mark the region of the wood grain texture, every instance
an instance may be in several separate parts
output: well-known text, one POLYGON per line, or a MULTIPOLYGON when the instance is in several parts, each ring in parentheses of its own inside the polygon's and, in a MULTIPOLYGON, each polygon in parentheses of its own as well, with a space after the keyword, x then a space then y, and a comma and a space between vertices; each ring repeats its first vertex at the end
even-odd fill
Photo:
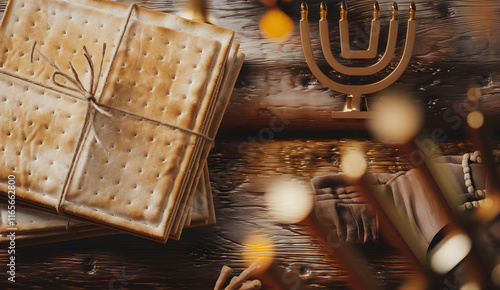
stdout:
MULTIPOLYGON (((426 108, 426 115, 434 126, 450 127, 454 124, 445 120, 444 112, 451 109, 453 113, 458 115, 464 110, 466 91, 471 86, 482 87, 484 111, 492 121, 497 121, 499 110, 498 92, 500 52, 500 34, 496 28, 499 24, 500 1, 434 1, 415 1, 417 6, 417 43, 412 60, 406 72, 393 87, 414 93, 426 108)), ((248 51, 247 65, 244 69, 226 116, 225 128, 238 129, 242 127, 250 128, 267 126, 273 110, 279 110, 291 120, 287 130, 352 129, 343 123, 330 119, 331 110, 342 110, 345 97, 328 89, 317 81, 305 64, 300 44, 298 25, 290 40, 277 45, 261 37, 257 25, 263 11, 257 9, 255 17, 247 14, 241 20, 241 29, 247 28, 243 36, 239 35, 243 51, 248 51)), ((335 73, 327 65, 321 53, 317 21, 319 17, 319 1, 308 1, 313 48, 319 66, 335 80, 347 82, 372 82, 391 71, 398 60, 403 46, 409 1, 399 1, 401 23, 395 58, 389 68, 372 78, 346 78, 335 73)), ((348 1, 352 45, 366 49, 368 25, 371 18, 371 0, 348 1)), ((327 1, 332 44, 334 55, 340 58, 338 38, 338 1, 327 1)), ((384 51, 390 12, 390 1, 380 1, 382 28, 379 52, 384 51)), ((297 25, 299 21, 299 1, 294 1, 284 8, 297 25)), ((231 27, 236 19, 230 17, 226 24, 231 27)))
MULTIPOLYGON (((269 141, 259 141, 244 145, 242 139, 219 141, 208 159, 218 223, 214 226, 186 229, 180 241, 169 241, 166 245, 126 235, 103 237, 17 249, 16 256, 17 286, 24 289, 38 285, 43 288, 59 286, 68 289, 117 289, 121 286, 130 289, 211 289, 222 266, 227 265, 235 269, 234 274, 239 274, 248 262, 241 255, 245 241, 252 233, 267 234, 276 247, 276 263, 303 279, 308 289, 346 289, 346 275, 333 260, 323 253, 316 239, 306 234, 304 226, 281 224, 272 219, 264 203, 263 196, 267 187, 284 175, 308 182, 314 176, 340 172, 339 161, 339 152, 350 140, 325 138, 319 139, 293 139, 269 141)), ((412 270, 395 250, 382 243, 361 245, 357 247, 387 289, 394 289, 412 270)), ((395 172, 409 168, 408 163, 397 157, 397 150, 373 141, 359 140, 367 150, 370 172, 395 172)), ((469 143, 447 142, 439 146, 446 154, 459 154, 473 150, 469 143)), ((0 263, 5 264, 9 256, 3 249, 0 253, 0 263)), ((5 285, 5 274, 1 274, 0 285, 5 285)), ((246 140, 257 137, 250 135, 246 140)))
MULTIPOLYGON (((331 265, 314 238, 305 234, 304 228, 279 224, 271 219, 263 202, 265 187, 284 174, 292 175, 307 182, 312 176, 339 172, 339 150, 347 140, 330 138, 316 139, 273 140, 283 131, 306 130, 352 130, 363 125, 330 120, 330 111, 342 109, 344 97, 320 84, 310 72, 303 58, 298 29, 300 1, 295 0, 282 8, 295 22, 295 31, 290 39, 282 43, 275 43, 263 37, 259 30, 258 22, 267 9, 256 0, 214 0, 209 3, 209 11, 217 20, 217 25, 236 30, 236 38, 247 58, 224 119, 222 130, 254 130, 255 134, 239 136, 236 140, 219 140, 208 159, 216 207, 217 225, 186 230, 179 242, 170 241, 165 245, 126 235, 113 236, 18 249, 16 256, 17 287, 24 289, 38 287, 42 289, 58 287, 68 289, 211 289, 222 266, 229 265, 239 274, 246 264, 240 254, 246 237, 251 233, 266 232, 277 245, 277 263, 303 278, 310 289, 346 289, 346 273, 331 265)), ((466 88, 474 84, 483 87, 483 106, 488 119, 498 121, 500 85, 500 42, 499 27, 500 2, 492 0, 417 0, 418 44, 408 70, 394 86, 414 92, 426 108, 427 117, 435 125, 448 128, 460 125, 462 116, 466 88)), ((359 245, 367 261, 387 288, 395 288, 411 270, 395 250, 383 245, 359 245)), ((396 149, 365 140, 371 171, 394 172, 408 169, 408 164, 398 157, 396 149)), ((371 17, 371 0, 348 1, 352 36, 361 47, 366 24, 371 17)), ((316 22, 319 18, 319 0, 309 1, 312 40, 321 68, 334 77, 321 56, 316 22)), ((164 12, 179 13, 184 5, 182 1, 121 0, 125 3, 137 3, 144 7, 164 12)), ((336 35, 339 1, 327 1, 335 56, 340 54, 336 35)), ((439 145, 446 154, 459 154, 473 150, 469 144, 449 142, 439 145)), ((386 34, 391 0, 381 3, 382 35, 386 34)), ((408 1, 399 1, 401 22, 406 21, 408 1)), ((0 263, 5 266, 8 256, 3 248, 0 252, 0 263)), ((400 31, 397 54, 401 53, 404 33, 400 31)), ((2 270, 0 288, 4 289, 6 273, 2 270)), ((6 0, 1 0, 0 10, 5 9, 6 0)), ((386 45, 382 39, 380 49, 386 45)), ((347 81, 341 76, 338 81, 347 81)))
MULTIPOLYGON (((466 101, 466 90, 472 86, 482 87, 482 108, 490 122, 496 125, 500 120, 500 32, 497 28, 500 24, 500 2, 493 0, 417 0, 417 43, 409 66, 401 78, 391 87, 413 93, 426 109, 426 115, 430 125, 454 129, 464 122, 450 121, 462 117, 470 108, 466 101)), ((269 122, 278 115, 284 116, 289 121, 286 130, 348 130, 365 128, 363 123, 331 120, 331 110, 342 110, 346 97, 329 89, 317 81, 305 63, 302 51, 298 26, 300 15, 300 0, 294 0, 282 7, 295 23, 293 35, 285 42, 277 43, 265 38, 259 30, 259 21, 266 11, 266 7, 256 0, 213 0, 208 3, 208 12, 216 19, 216 24, 236 31, 235 40, 241 43, 241 49, 247 57, 221 127, 226 130, 257 129, 269 126, 269 122)), ((404 42, 409 0, 399 1, 400 28, 398 38, 396 55, 388 68, 373 77, 350 78, 339 75, 328 66, 321 52, 317 21, 319 17, 319 0, 308 1, 313 50, 318 63, 325 73, 338 81, 350 83, 373 82, 388 74, 397 64, 404 42)), ((357 48, 366 48, 372 7, 372 0, 346 1, 349 9, 350 30, 352 45, 357 48)), ((185 1, 135 0, 120 0, 125 3, 136 3, 147 8, 170 13, 181 14, 185 1)), ((338 38, 339 0, 327 1, 331 43, 334 55, 340 58, 338 38)), ((380 1, 382 26, 379 55, 384 51, 392 1, 380 1)), ((6 0, 1 0, 0 10, 5 7, 6 0)), ((373 101, 374 95, 369 96, 369 102, 373 101)), ((367 62, 355 63, 361 65, 367 62)))

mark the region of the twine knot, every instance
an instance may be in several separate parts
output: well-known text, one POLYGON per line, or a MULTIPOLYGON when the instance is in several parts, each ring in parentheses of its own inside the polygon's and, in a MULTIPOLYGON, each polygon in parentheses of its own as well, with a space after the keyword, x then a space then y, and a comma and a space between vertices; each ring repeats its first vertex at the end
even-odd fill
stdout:
POLYGON ((89 101, 94 102, 96 102, 95 96, 89 92, 86 92, 85 94, 85 98, 89 101))
POLYGON ((61 87, 80 94, 88 101, 95 104, 97 101, 95 97, 96 92, 98 87, 104 58, 106 50, 106 43, 103 44, 102 53, 97 75, 97 80, 98 81, 94 82, 95 76, 95 70, 91 55, 90 54, 85 46, 83 46, 84 54, 85 57, 90 70, 90 82, 87 90, 82 83, 78 74, 71 61, 68 61, 68 64, 74 76, 72 76, 62 71, 53 61, 48 58, 36 48, 37 41, 35 41, 32 48, 31 58, 31 62, 33 62, 33 56, 35 51, 48 63, 55 68, 55 70, 51 77, 52 81, 56 86, 61 87), (59 76, 63 78, 70 82, 74 86, 68 86, 58 81, 57 78, 59 76))
POLYGON ((31 62, 33 62, 33 55, 35 51, 48 63, 55 68, 51 78, 53 83, 57 86, 81 94, 88 103, 88 106, 86 119, 90 121, 88 124, 90 126, 90 130, 97 142, 105 151, 109 156, 109 153, 103 145, 95 130, 94 123, 95 112, 97 111, 106 116, 111 117, 113 116, 108 112, 99 107, 95 94, 97 90, 106 50, 106 43, 103 44, 102 54, 98 70, 98 77, 96 82, 94 82, 95 74, 94 75, 95 70, 91 55, 90 54, 85 46, 83 46, 84 54, 90 69, 90 81, 88 90, 85 88, 82 83, 78 74, 71 61, 68 61, 69 66, 74 76, 70 76, 70 75, 61 71, 57 64, 51 60, 38 50, 36 47, 36 40, 32 48, 31 58, 31 62), (68 86, 62 83, 57 80, 58 75, 73 84, 73 86, 68 86))

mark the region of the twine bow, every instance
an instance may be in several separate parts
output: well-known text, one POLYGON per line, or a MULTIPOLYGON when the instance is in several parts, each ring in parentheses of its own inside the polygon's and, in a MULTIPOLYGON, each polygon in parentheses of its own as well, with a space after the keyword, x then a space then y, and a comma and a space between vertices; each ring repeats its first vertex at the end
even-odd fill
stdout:
POLYGON ((85 45, 83 47, 85 57, 90 70, 90 80, 89 89, 86 89, 82 83, 78 74, 71 61, 68 61, 69 66, 73 74, 73 77, 61 70, 56 63, 51 60, 38 50, 37 46, 37 41, 35 41, 32 48, 31 57, 31 64, 33 61, 34 53, 35 51, 48 63, 55 69, 51 77, 52 82, 57 86, 80 94, 87 100, 88 104, 87 114, 90 114, 90 130, 94 136, 98 144, 103 147, 107 154, 110 155, 104 147, 95 130, 94 124, 95 110, 106 116, 111 117, 113 116, 101 108, 99 106, 96 101, 95 94, 98 87, 106 49, 106 43, 103 44, 102 53, 98 69, 97 77, 97 81, 94 81, 95 77, 95 70, 92 58, 85 45), (58 81, 57 76, 62 77, 74 85, 74 87, 68 86, 58 81))

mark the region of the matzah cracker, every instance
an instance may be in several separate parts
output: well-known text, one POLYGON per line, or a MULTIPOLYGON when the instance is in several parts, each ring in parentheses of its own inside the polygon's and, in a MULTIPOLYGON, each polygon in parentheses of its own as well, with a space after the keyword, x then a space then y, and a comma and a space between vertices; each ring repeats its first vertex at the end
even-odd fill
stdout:
POLYGON ((7 205, 0 205, 0 234, 8 233, 10 229, 15 228, 16 234, 21 233, 30 233, 40 231, 60 230, 61 229, 65 230, 69 228, 77 227, 85 225, 85 223, 80 221, 72 220, 53 215, 38 212, 17 207, 14 216, 9 217, 7 205), (15 223, 11 223, 12 220, 15 223))
POLYGON ((8 245, 11 240, 10 234, 15 233, 16 246, 27 246, 57 242, 98 236, 116 234, 117 232, 108 229, 104 229, 90 224, 58 216, 27 209, 18 207, 15 208, 15 215, 9 215, 8 209, 8 205, 0 205, 0 245, 8 245))
MULTIPOLYGON (((218 93, 219 95, 217 105, 215 112, 215 119, 213 120, 209 135, 209 136, 214 139, 230 97, 232 90, 229 93, 224 91, 224 87, 231 85, 227 83, 229 74, 234 72, 232 69, 239 51, 240 43, 233 43, 226 64, 223 77, 221 84, 222 84, 221 88, 218 93)), ((209 182, 204 182, 208 179, 208 175, 205 175, 205 171, 208 171, 206 162, 202 167, 200 175, 200 183, 205 184, 205 188, 198 187, 199 190, 205 192, 205 198, 200 198, 195 195, 192 202, 193 207, 188 201, 187 205, 187 209, 193 209, 184 211, 188 214, 187 221, 198 221, 207 219, 209 215, 208 207, 208 203, 213 203, 213 201, 208 201, 206 192, 211 190, 209 182)))
MULTIPOLYGON (((238 76, 244 61, 245 56, 243 53, 239 52, 230 70, 225 83, 221 91, 220 103, 217 109, 216 119, 214 125, 211 129, 211 134, 215 135, 222 120, 223 114, 228 103, 238 76)), ((211 224, 215 224, 216 220, 215 216, 215 212, 212 201, 209 205, 210 205, 209 212, 209 218, 205 221, 200 221, 192 225, 194 226, 207 225, 211 224)), ((174 235, 170 236, 174 239, 179 239, 182 231, 182 227, 179 227, 174 235)), ((208 168, 205 168, 205 175, 208 176, 209 175, 208 168)), ((186 215, 184 221, 182 224, 187 225, 186 221, 188 218, 186 215)), ((208 155, 208 151, 206 151, 204 157, 208 155)), ((209 195, 211 195, 211 191, 209 187, 209 195)))
MULTIPOLYGON (((68 241, 72 240, 102 236, 116 234, 120 232, 113 232, 108 229, 73 229, 68 231, 61 231, 45 232, 26 234, 16 234, 16 247, 25 247, 44 244, 68 241)), ((7 246, 11 241, 9 235, 0 234, 0 246, 7 246)))
POLYGON ((7 192, 7 180, 9 175, 16 175, 16 198, 29 200, 53 208, 57 205, 59 196, 62 190, 65 177, 68 173, 71 160, 75 146, 85 115, 86 102, 67 97, 63 94, 54 91, 44 90, 27 84, 23 81, 0 73, 0 188, 1 192, 7 192))
MULTIPOLYGON (((209 200, 208 199, 208 191, 210 191, 210 181, 203 173, 199 180, 198 184, 203 186, 197 186, 194 194, 193 195, 193 201, 191 206, 187 205, 185 212, 188 213, 192 213, 190 216, 197 220, 207 219, 209 215, 209 202, 214 202, 209 200)), ((208 168, 208 164, 205 164, 204 168, 208 168)))
MULTIPOLYGON (((196 227, 201 226, 212 225, 216 223, 216 218, 214 205, 212 193, 211 189, 207 191, 207 193, 208 197, 206 198, 210 201, 208 204, 208 216, 206 219, 192 220, 186 220, 184 227, 184 228, 191 227, 196 227)), ((209 175, 208 167, 204 167, 204 177, 209 180, 208 181, 208 185, 210 186, 209 175)), ((179 232, 178 235, 180 239, 180 236, 181 232, 179 232)))
MULTIPOLYGON (((61 213, 164 241, 172 225, 180 201, 192 188, 185 185, 197 169, 195 164, 201 164, 199 150, 207 142, 189 131, 178 130, 184 128, 207 135, 217 96, 215 92, 233 35, 231 31, 140 8, 134 10, 127 26, 127 6, 109 1, 60 1, 10 0, 0 30, 0 37, 10 40, 2 42, 0 64, 1 71, 0 86, 3 92, 14 83, 14 90, 26 90, 15 94, 12 100, 7 96, 0 96, 0 101, 9 102, 12 107, 0 115, 2 132, 8 137, 0 140, 0 160, 6 160, 0 169, 0 189, 5 192, 7 175, 14 174, 18 177, 17 194, 21 199, 51 208, 58 207, 64 176, 69 176, 67 193, 59 209, 61 213), (72 74, 67 61, 71 61, 83 84, 90 82, 90 73, 82 53, 83 44, 87 47, 94 64, 100 59, 104 40, 110 52, 105 54, 100 79, 104 78, 97 87, 95 101, 108 116, 97 110, 87 127, 83 127, 85 114, 90 106, 86 92, 80 93, 56 86, 50 78, 55 69, 46 60, 54 61, 63 73, 72 74), (45 140, 36 148, 31 136, 39 132, 39 125, 49 124, 45 140), (77 152, 73 175, 67 175, 72 152, 77 152), (17 143, 20 128, 27 128, 25 143, 17 143), (23 117, 10 113, 23 107, 30 106, 23 117), (38 176, 38 172, 54 172, 54 176, 38 176), (118 51, 111 66, 111 56, 118 46, 118 51), (82 135, 84 139, 80 148, 77 141, 82 135), (36 129, 29 128, 31 118, 36 129), (172 81, 158 81, 166 76, 172 81), (124 38, 119 38, 125 26, 124 38), (144 93, 149 101, 144 103, 144 93), (6 151, 13 154, 6 158, 6 151), (37 50, 31 48, 36 42, 37 50), (48 140, 63 140, 52 143, 48 140)), ((59 78, 61 85, 72 86, 69 81, 59 78)))
MULTIPOLYGON (((229 74, 232 70, 236 56, 239 50, 239 44, 233 43, 226 65, 223 77, 221 81, 221 87, 218 92, 218 99, 217 106, 215 106, 215 116, 218 116, 211 122, 212 126, 209 131, 210 137, 215 138, 218 127, 220 123, 217 119, 221 119, 226 106, 232 91, 227 95, 222 96, 221 94, 228 78, 229 74), (218 110, 218 109, 222 109, 222 113, 218 110)), ((174 239, 179 239, 183 227, 188 225, 191 219, 191 212, 187 209, 196 208, 199 206, 192 207, 193 201, 193 195, 189 196, 184 196, 180 204, 179 212, 181 213, 175 221, 170 237, 174 239)), ((198 182, 198 180, 202 180, 204 167, 206 167, 206 163, 200 166, 198 165, 196 170, 197 174, 192 176, 193 179, 188 183, 192 186, 197 183, 202 183, 202 181, 198 182)), ((201 148, 198 152, 202 158, 199 160, 205 160, 208 155, 209 148, 205 146, 201 148)), ((195 213, 195 217, 197 221, 208 219, 208 215, 206 215, 195 213)), ((206 191, 210 191, 210 185, 208 182, 206 191)), ((188 192, 192 190, 191 188, 188 192)))
MULTIPOLYGON (((223 80, 221 88, 219 92, 219 100, 216 107, 215 112, 215 117, 212 123, 210 130, 209 136, 215 138, 222 119, 227 106, 238 75, 244 60, 244 54, 239 55, 239 43, 233 43, 233 45, 227 62, 223 80)), ((199 221, 208 218, 208 216, 200 215, 194 211, 191 215, 190 211, 190 215, 184 220, 191 221, 199 221)), ((203 168, 202 170, 208 173, 208 168, 203 168)), ((209 184, 207 190, 210 191, 211 189, 209 184)), ((204 172, 200 173, 203 174, 204 172)))
MULTIPOLYGON (((240 71, 244 62, 245 54, 241 52, 239 52, 234 62, 234 64, 230 72, 223 89, 221 95, 220 107, 218 107, 216 115, 218 118, 215 122, 216 126, 212 127, 213 132, 211 134, 215 135, 222 120, 223 115, 226 108, 229 102, 229 99, 232 93, 240 71)), ((209 205, 209 216, 206 224, 199 223, 195 226, 206 225, 210 225, 215 224, 216 220, 215 214, 214 205, 213 201, 208 203, 209 205)), ((213 200, 211 187, 210 186, 208 192, 209 200, 213 200)), ((209 179, 209 173, 208 168, 204 168, 205 174, 209 179)))
MULTIPOLYGON (((9 241, 4 237, 14 230, 18 239, 20 236, 23 241, 23 245, 42 244, 75 239, 79 239, 85 237, 107 235, 116 233, 115 231, 77 220, 67 218, 60 216, 42 212, 36 210, 23 207, 16 207, 15 215, 9 215, 8 204, 0 204, 0 245, 4 240, 9 241), (32 240, 34 242, 26 243, 27 240, 32 240)), ((200 182, 197 191, 205 189, 209 185, 208 172, 208 168, 205 167, 207 174, 203 180, 204 184, 200 182)), ((209 211, 214 206, 210 197, 209 199, 212 205, 207 205, 209 211)))

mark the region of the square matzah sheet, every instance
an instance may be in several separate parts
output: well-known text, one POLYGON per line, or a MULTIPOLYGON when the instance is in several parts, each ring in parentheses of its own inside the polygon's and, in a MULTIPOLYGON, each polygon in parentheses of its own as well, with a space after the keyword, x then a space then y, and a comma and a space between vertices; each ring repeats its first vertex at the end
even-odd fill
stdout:
MULTIPOLYGON (((170 237, 175 239, 179 239, 182 228, 190 225, 191 221, 195 221, 200 225, 215 223, 215 214, 213 210, 213 202, 211 196, 211 192, 208 169, 206 164, 198 167, 198 174, 192 177, 199 178, 200 185, 205 184, 205 191, 210 199, 205 204, 198 193, 204 189, 199 185, 194 198, 186 195, 181 204, 180 211, 183 215, 178 215, 178 219, 175 222, 170 237)), ((217 132, 234 87, 238 75, 243 63, 244 58, 244 54, 239 51, 239 43, 233 43, 228 58, 225 68, 223 78, 218 93, 219 97, 215 111, 215 116, 211 124, 209 131, 209 136, 214 139, 217 132)), ((206 146, 201 153, 201 160, 206 160, 210 148, 206 146)), ((191 181, 191 186, 195 185, 195 181, 191 181)))
POLYGON ((68 219, 63 217, 37 211, 16 207, 15 216, 10 215, 8 209, 8 205, 0 205, 0 246, 8 245, 11 240, 9 235, 15 231, 16 246, 27 246, 57 242, 98 236, 116 234, 119 232, 82 222, 68 219), (16 222, 13 225, 12 221, 16 222))
POLYGON ((60 202, 59 212, 158 240, 166 240, 180 201, 184 195, 191 195, 194 188, 186 184, 202 162, 199 151, 208 142, 193 131, 207 136, 217 97, 217 88, 233 37, 233 31, 194 22, 177 17, 140 8, 129 9, 127 5, 106 1, 10 0, 0 28, 0 102, 0 190, 6 193, 7 175, 16 175, 17 198, 55 210, 60 202), (91 70, 84 56, 84 45, 88 51, 94 67, 96 89, 93 102, 88 100, 91 89, 91 70), (62 77, 62 73, 72 76, 76 74, 83 85, 84 91, 74 91, 72 82, 62 77), (55 67, 48 62, 54 63, 61 72, 55 78, 63 87, 56 85, 54 81, 55 67), (96 74, 106 44, 101 74, 96 74), (127 14, 130 10, 132 16, 127 24, 127 14), (73 63, 75 74, 71 68, 69 62, 73 63))
MULTIPOLYGON (((233 42, 233 48, 228 61, 230 64, 226 66, 226 71, 224 75, 225 81, 221 88, 219 102, 213 122, 209 135, 215 137, 231 95, 239 73, 243 64, 245 56, 243 53, 239 52, 239 44, 233 42)), ((209 202, 209 216, 206 220, 196 212, 185 211, 184 217, 171 235, 172 238, 179 239, 183 227, 206 225, 215 224, 215 213, 213 205, 213 202, 209 202)), ((200 168, 201 172, 200 175, 209 179, 209 174, 207 166, 200 168)), ((188 201, 186 205, 189 209, 191 203, 196 204, 194 200, 188 201)), ((209 185, 206 192, 211 196, 211 189, 209 185)), ((208 150, 204 152, 203 158, 208 157, 208 150)), ((197 207, 193 206, 194 210, 197 207)))
MULTIPOLYGON (((7 205, 0 205, 0 245, 5 242, 9 241, 8 235, 11 228, 15 228, 16 232, 16 239, 23 240, 21 245, 26 246, 37 244, 42 244, 82 238, 101 235, 109 235, 117 232, 110 230, 105 230, 98 226, 92 226, 87 223, 77 221, 62 217, 24 208, 17 208, 15 219, 12 221, 8 214, 7 205)), ((195 199, 206 199, 202 201, 193 202, 191 221, 186 225, 197 226, 211 224, 215 224, 215 214, 211 192, 208 168, 205 163, 199 184, 196 189, 195 199)), ((229 58, 225 66, 224 81, 223 79, 224 86, 220 91, 219 102, 217 106, 216 117, 210 130, 213 135, 216 131, 228 102, 238 74, 241 68, 245 54, 238 53, 239 44, 233 44, 229 58)), ((171 233, 171 238, 179 239, 181 231, 171 233)))

